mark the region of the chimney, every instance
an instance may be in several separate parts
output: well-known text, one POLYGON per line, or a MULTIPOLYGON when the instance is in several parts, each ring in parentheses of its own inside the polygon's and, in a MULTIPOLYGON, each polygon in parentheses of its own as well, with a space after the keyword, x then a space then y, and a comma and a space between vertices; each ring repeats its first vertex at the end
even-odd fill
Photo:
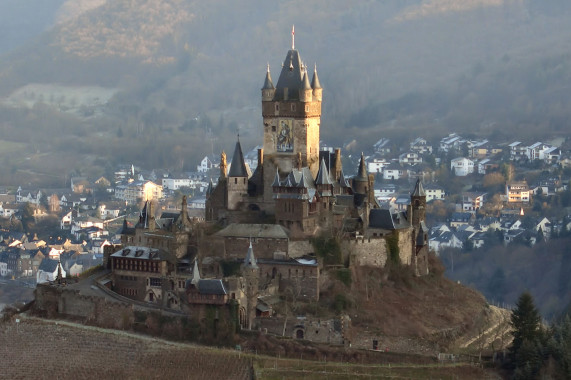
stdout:
POLYGON ((259 148, 258 151, 258 167, 262 167, 263 165, 263 148, 259 148))

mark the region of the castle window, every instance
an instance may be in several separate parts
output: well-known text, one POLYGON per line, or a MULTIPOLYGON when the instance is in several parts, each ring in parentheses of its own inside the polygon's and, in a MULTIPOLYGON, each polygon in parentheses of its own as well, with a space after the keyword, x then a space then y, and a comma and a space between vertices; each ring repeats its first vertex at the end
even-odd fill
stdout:
POLYGON ((272 132, 276 132, 276 126, 272 126, 272 132))
POLYGON ((309 112, 309 107, 307 104, 305 107, 305 111, 308 112, 309 112))
POLYGON ((295 103, 292 103, 291 106, 291 111, 296 111, 296 107, 295 103))
POLYGON ((275 106, 275 110, 278 111, 279 111, 279 104, 276 104, 275 106))
POLYGON ((237 184, 237 178, 235 178, 235 184, 237 184))

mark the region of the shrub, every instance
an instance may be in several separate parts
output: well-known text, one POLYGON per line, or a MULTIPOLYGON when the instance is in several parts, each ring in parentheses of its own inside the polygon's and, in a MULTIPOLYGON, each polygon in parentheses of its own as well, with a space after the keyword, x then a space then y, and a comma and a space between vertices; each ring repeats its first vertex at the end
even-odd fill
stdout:
POLYGON ((351 271, 348 269, 344 268, 342 269, 338 269, 336 272, 336 276, 338 280, 342 282, 345 286, 350 287, 352 280, 351 275, 351 271))

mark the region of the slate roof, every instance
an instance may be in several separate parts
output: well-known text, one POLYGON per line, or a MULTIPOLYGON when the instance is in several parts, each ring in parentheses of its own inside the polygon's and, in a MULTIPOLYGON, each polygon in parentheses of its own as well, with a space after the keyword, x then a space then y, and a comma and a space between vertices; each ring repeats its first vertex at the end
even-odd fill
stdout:
POLYGON ((158 249, 138 246, 128 246, 112 254, 111 257, 136 259, 145 260, 161 261, 165 260, 171 262, 169 261, 173 261, 167 253, 167 252, 158 249))
POLYGON ((200 279, 198 282, 198 289, 200 294, 213 295, 226 295, 227 292, 221 279, 200 279))
POLYGON ((239 139, 236 144, 230 169, 228 177, 248 177, 248 173, 246 167, 239 139))
POLYGON ((386 209, 371 209, 369 216, 369 227, 382 229, 391 230, 409 227, 410 225, 408 222, 405 214, 401 212, 395 213, 391 213, 391 211, 386 209))
POLYGON ((41 262, 39 267, 38 270, 42 270, 42 271, 50 273, 54 273, 57 270, 59 262, 58 260, 48 259, 50 258, 44 258, 41 262))
POLYGON ((264 238, 287 239, 289 238, 288 231, 282 226, 275 224, 241 224, 233 223, 214 235, 224 237, 264 238))
POLYGON ((298 50, 291 49, 293 50, 289 50, 283 63, 282 68, 276 87, 275 100, 284 100, 284 89, 288 88, 288 99, 296 100, 299 99, 299 89, 303 88, 303 78, 304 72, 302 69, 302 62, 298 50))

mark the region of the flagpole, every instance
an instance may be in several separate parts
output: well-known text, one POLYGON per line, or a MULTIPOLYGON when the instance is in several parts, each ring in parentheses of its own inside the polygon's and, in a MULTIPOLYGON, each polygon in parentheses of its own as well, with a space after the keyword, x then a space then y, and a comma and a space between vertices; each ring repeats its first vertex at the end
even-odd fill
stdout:
POLYGON ((295 36, 294 25, 292 25, 292 50, 295 50, 295 36))

